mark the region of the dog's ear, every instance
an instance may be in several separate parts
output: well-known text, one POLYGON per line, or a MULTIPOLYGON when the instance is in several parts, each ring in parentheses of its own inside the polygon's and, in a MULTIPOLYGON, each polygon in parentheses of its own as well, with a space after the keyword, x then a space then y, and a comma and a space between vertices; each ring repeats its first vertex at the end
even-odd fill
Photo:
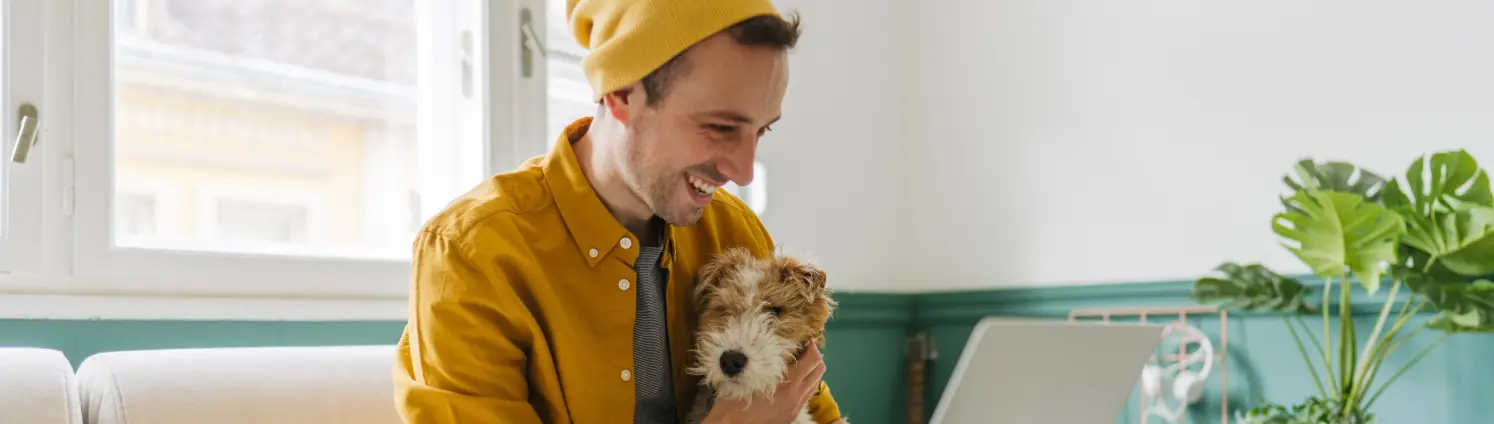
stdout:
POLYGON ((821 290, 825 289, 827 285, 827 275, 825 271, 810 263, 804 263, 800 265, 800 272, 808 282, 810 282, 816 289, 821 290))
POLYGON ((733 247, 725 250, 713 256, 703 264, 698 273, 693 295, 697 307, 702 307, 707 303, 714 288, 720 285, 729 272, 741 265, 749 264, 753 260, 753 256, 748 249, 741 247, 733 247))
POLYGON ((825 271, 810 263, 791 259, 781 268, 784 275, 782 277, 786 280, 794 280, 801 281, 809 285, 815 290, 822 291, 826 288, 827 278, 825 271))

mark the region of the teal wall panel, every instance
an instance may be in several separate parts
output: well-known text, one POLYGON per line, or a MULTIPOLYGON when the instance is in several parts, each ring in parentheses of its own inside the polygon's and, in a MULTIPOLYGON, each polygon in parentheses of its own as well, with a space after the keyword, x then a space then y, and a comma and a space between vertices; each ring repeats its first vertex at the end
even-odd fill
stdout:
MULTIPOLYGON (((1094 286, 1059 287, 916 294, 838 293, 840 306, 829 325, 825 353, 829 367, 825 377, 844 412, 858 424, 906 423, 906 338, 915 331, 928 331, 940 355, 928 368, 925 415, 930 414, 976 321, 985 316, 996 315, 1063 319, 1075 308, 1195 305, 1186 298, 1189 282, 1161 282, 1094 286)), ((0 345, 52 347, 63 351, 76 364, 96 352, 141 349, 254 346, 303 346, 395 343, 404 323, 391 321, 345 322, 0 320, 0 345)), ((1486 400, 1494 388, 1494 335, 1460 335, 1452 337, 1403 377, 1374 406, 1383 423, 1494 423, 1494 403, 1486 400)), ((1266 399, 1289 403, 1313 393, 1313 383, 1280 317, 1273 315, 1229 314, 1229 410, 1249 408, 1266 399)), ((1437 338, 1430 330, 1391 356, 1385 374, 1411 358, 1419 348, 1437 338)), ((1207 401, 1190 409, 1190 423, 1219 423, 1220 402, 1207 401)), ((1353 311, 1362 334, 1371 330, 1378 304, 1359 298, 1353 311)), ((1117 423, 1140 423, 1134 392, 1117 423)), ((1190 317, 1190 323, 1218 337, 1217 318, 1190 317)), ((1217 373, 1206 396, 1213 400, 1219 393, 1217 373)), ((1322 323, 1310 317, 1307 324, 1319 333, 1322 323)))
POLYGON ((353 322, 202 321, 110 320, 0 320, 0 346, 23 346, 52 348, 63 352, 75 366, 87 357, 98 352, 149 349, 220 347, 356 345, 391 344, 397 343, 404 322, 381 321, 353 322))
MULTIPOLYGON (((48 347, 62 351, 76 367, 91 354, 108 351, 175 348, 392 344, 398 341, 404 323, 393 321, 337 322, 192 321, 154 320, 0 320, 0 346, 48 347)), ((844 412, 860 424, 899 423, 904 412, 904 375, 902 343, 911 324, 912 298, 904 295, 846 293, 837 296, 841 306, 827 328, 827 345, 823 352, 827 361, 826 380, 844 412)))

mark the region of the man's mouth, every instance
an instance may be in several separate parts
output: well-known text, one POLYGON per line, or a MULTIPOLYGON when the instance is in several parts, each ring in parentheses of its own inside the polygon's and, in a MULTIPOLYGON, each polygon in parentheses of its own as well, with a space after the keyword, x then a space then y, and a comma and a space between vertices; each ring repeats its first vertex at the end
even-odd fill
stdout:
POLYGON ((687 182, 696 196, 701 197, 710 197, 720 185, 713 184, 693 175, 687 175, 687 182))

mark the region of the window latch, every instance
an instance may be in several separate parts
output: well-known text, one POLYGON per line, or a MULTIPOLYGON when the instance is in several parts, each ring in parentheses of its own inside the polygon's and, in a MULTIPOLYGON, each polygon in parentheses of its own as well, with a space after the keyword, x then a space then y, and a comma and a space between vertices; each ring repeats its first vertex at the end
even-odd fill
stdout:
POLYGON ((543 42, 534 29, 532 25, 532 16, 531 11, 527 8, 523 8, 520 14, 520 30, 521 48, 524 53, 521 58, 522 64, 522 76, 528 78, 532 76, 534 67, 534 56, 537 52, 541 58, 547 58, 548 52, 543 44, 543 42))
POLYGON ((37 127, 39 119, 37 115, 37 110, 34 105, 28 103, 21 105, 18 114, 18 129, 12 156, 12 160, 17 163, 25 163, 32 146, 36 143, 37 137, 37 127))

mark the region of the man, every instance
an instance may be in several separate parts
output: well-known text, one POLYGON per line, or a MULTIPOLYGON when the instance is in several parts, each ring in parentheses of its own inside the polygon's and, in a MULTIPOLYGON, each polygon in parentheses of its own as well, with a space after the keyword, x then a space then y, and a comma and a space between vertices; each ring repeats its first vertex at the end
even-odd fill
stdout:
MULTIPOLYGON (((529 160, 518 169, 495 176, 454 201, 425 226, 416 239, 409 323, 400 341, 395 375, 397 410, 409 424, 679 422, 689 412, 700 379, 683 371, 690 366, 696 316, 690 296, 699 266, 712 255, 728 247, 746 246, 759 255, 771 255, 774 243, 759 220, 740 200, 716 189, 727 182, 750 184, 757 142, 778 119, 787 84, 787 53, 799 36, 798 22, 783 19, 768 0, 569 0, 567 12, 576 40, 590 50, 582 65, 599 102, 598 114, 571 123, 549 154, 529 160)), ((837 406, 821 377, 826 370, 817 347, 811 347, 795 364, 773 395, 745 401, 718 401, 707 423, 789 423, 806 404, 819 424, 841 421, 837 406)))

